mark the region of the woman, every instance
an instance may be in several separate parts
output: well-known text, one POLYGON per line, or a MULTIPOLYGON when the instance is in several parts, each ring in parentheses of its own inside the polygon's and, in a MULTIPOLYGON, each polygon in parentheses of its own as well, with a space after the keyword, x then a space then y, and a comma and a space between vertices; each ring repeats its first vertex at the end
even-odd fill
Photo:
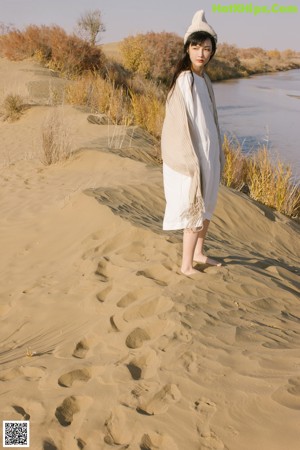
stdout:
POLYGON ((215 53, 216 49, 217 35, 207 23, 202 9, 194 15, 192 23, 184 37, 184 53, 176 68, 166 104, 166 113, 162 133, 162 148, 164 187, 166 200, 166 207, 163 225, 163 230, 172 230, 183 229, 183 250, 181 272, 186 275, 192 275, 198 272, 193 268, 193 262, 220 266, 222 264, 204 255, 203 250, 204 241, 216 203, 221 174, 224 164, 224 160, 213 91, 209 78, 205 72, 205 68, 215 53))

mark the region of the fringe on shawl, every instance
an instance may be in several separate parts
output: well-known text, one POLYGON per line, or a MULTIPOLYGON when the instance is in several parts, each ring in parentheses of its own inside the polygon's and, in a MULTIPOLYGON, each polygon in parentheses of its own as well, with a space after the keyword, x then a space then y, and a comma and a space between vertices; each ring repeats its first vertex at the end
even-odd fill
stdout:
POLYGON ((189 198, 189 207, 181 214, 181 218, 187 219, 187 228, 192 228, 199 227, 199 220, 201 223, 201 229, 202 227, 203 220, 204 203, 200 187, 200 176, 199 167, 197 167, 194 174, 191 185, 190 189, 189 198))
POLYGON ((203 219, 202 221, 203 213, 203 208, 204 206, 202 197, 197 197, 195 202, 191 204, 190 204, 189 208, 184 211, 181 215, 181 218, 187 218, 188 220, 186 228, 195 229, 193 228, 199 227, 199 219, 201 222, 200 229, 202 229, 203 225, 203 219))

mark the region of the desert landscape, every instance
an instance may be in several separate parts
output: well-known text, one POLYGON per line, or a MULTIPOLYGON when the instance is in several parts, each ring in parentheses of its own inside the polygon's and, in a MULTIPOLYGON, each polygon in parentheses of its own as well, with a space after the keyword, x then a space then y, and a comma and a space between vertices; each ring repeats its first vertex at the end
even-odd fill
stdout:
POLYGON ((113 448, 139 450, 299 450, 300 375, 299 224, 283 215, 252 200, 242 193, 221 186, 217 209, 207 241, 210 255, 223 261, 222 267, 199 267, 199 276, 193 279, 180 275, 181 233, 164 233, 161 228, 164 205, 161 168, 149 135, 139 128, 97 123, 84 108, 67 105, 55 106, 50 93, 65 82, 52 72, 29 60, 15 62, 0 58, 1 89, 27 97, 28 106, 18 121, 0 121, 1 145, 1 255, 0 352, 1 420, 30 420, 30 449, 35 450, 103 450, 113 448), (60 118, 72 149, 70 158, 51 165, 43 164, 42 131, 50 114, 60 118))

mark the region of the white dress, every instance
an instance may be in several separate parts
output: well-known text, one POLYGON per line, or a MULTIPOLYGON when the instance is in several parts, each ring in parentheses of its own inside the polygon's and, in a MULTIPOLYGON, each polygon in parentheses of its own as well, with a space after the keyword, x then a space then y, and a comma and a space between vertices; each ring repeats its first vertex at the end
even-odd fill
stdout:
MULTIPOLYGON (((202 196, 204 201, 204 211, 203 216, 199 220, 195 227, 201 227, 204 219, 210 220, 214 211, 216 204, 220 180, 220 157, 219 142, 217 128, 215 123, 212 104, 204 78, 194 74, 194 84, 191 91, 192 76, 189 70, 181 73, 176 82, 178 83, 183 95, 188 116, 191 138, 200 163, 202 196)), ((187 219, 181 217, 183 212, 189 207, 189 192, 192 178, 175 171, 164 163, 163 166, 163 175, 166 204, 163 226, 163 230, 175 230, 187 228, 187 219)))

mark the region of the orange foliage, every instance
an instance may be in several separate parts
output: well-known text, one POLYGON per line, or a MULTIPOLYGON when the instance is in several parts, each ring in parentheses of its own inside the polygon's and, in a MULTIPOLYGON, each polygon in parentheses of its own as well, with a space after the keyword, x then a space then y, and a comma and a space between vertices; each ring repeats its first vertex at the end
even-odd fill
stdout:
POLYGON ((93 46, 74 35, 69 35, 61 28, 57 26, 50 27, 46 26, 39 27, 34 25, 30 25, 23 31, 17 30, 13 30, 1 37, 0 44, 1 55, 13 60, 21 60, 27 58, 35 57, 50 67, 61 71, 68 75, 73 74, 79 74, 86 70, 99 69, 103 66, 104 56, 101 49, 93 46))

